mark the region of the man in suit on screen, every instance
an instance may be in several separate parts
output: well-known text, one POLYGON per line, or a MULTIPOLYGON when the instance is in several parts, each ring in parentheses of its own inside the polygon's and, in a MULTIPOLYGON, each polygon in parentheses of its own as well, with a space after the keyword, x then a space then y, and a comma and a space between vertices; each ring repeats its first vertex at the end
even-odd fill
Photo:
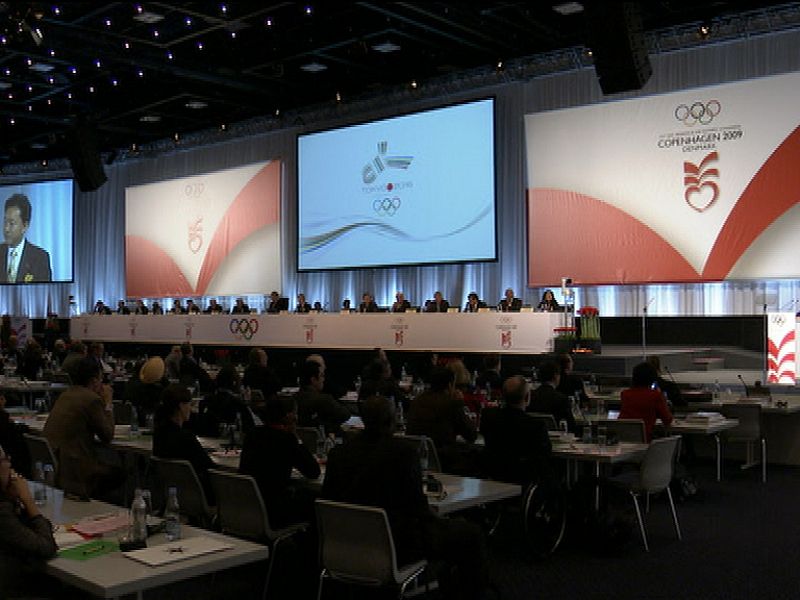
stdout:
POLYGON ((25 235, 30 224, 31 214, 31 204, 26 195, 16 193, 10 196, 5 202, 4 223, 3 227, 4 241, 0 246, 0 282, 7 283, 21 283, 46 282, 52 279, 49 252, 25 240, 25 235))

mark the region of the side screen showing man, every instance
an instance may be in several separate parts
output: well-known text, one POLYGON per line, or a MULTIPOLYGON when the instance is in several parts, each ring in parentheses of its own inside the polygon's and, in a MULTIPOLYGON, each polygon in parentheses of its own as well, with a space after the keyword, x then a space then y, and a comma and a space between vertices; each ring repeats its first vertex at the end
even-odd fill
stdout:
POLYGON ((28 197, 22 194, 12 194, 5 203, 3 230, 4 242, 0 247, 0 283, 25 283, 46 282, 52 279, 50 263, 50 257, 47 251, 29 242, 25 237, 30 224, 32 209, 28 197))

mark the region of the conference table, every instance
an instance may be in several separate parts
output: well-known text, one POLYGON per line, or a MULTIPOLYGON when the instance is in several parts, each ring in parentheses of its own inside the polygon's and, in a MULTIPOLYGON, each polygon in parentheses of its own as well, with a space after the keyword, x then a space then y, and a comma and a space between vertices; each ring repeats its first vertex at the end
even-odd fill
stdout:
POLYGON ((553 330, 563 324, 564 313, 536 312, 505 313, 492 311, 481 313, 333 313, 221 315, 84 315, 71 318, 71 334, 73 338, 113 342, 174 344, 188 341, 196 344, 309 348, 365 349, 379 347, 402 351, 531 353, 553 352, 553 330))
MULTIPOLYGON (((91 595, 102 598, 114 598, 134 594, 140 599, 144 591, 180 581, 238 566, 268 559, 269 547, 189 526, 182 525, 182 541, 168 543, 163 533, 148 537, 148 548, 164 546, 165 552, 202 542, 218 547, 217 551, 156 566, 151 566, 128 557, 120 551, 100 553, 84 561, 58 556, 48 561, 46 568, 48 574, 91 595), (190 543, 190 538, 205 538, 190 543)), ((118 514, 125 511, 119 507, 97 501, 83 502, 66 498, 61 490, 48 488, 48 501, 42 508, 42 513, 60 528, 56 532, 57 541, 62 527, 87 519, 96 519, 102 515, 118 514)), ((105 534, 104 538, 115 543, 121 531, 105 534)))
POLYGON ((732 419, 724 418, 705 421, 698 421, 676 416, 671 424, 669 429, 670 433, 674 433, 684 435, 693 435, 706 436, 711 435, 714 437, 716 452, 716 475, 717 481, 721 481, 722 466, 721 463, 721 454, 720 433, 734 428, 740 423, 737 419, 732 419))

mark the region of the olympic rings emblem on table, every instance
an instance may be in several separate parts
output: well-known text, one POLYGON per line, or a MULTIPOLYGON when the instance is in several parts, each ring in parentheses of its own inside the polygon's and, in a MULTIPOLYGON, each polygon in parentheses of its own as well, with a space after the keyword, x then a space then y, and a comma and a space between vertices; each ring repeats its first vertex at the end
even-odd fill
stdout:
POLYGON ((373 208, 378 215, 392 216, 397 213, 401 205, 401 201, 399 197, 385 197, 376 199, 373 202, 373 208))
POLYGON ((689 106, 685 104, 681 104, 676 107, 674 113, 675 118, 690 127, 698 123, 705 125, 711 123, 716 116, 720 114, 721 110, 721 103, 717 100, 713 99, 705 103, 699 102, 695 102, 689 106))
POLYGON ((257 319, 235 319, 235 318, 230 321, 229 326, 230 332, 235 335, 239 335, 249 341, 257 332, 259 328, 259 323, 257 319))

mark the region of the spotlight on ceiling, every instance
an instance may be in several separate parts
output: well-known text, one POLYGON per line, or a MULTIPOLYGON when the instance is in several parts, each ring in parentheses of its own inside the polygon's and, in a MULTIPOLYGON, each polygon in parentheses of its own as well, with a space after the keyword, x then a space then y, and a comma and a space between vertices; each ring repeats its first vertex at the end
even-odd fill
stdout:
POLYGON ((391 41, 388 40, 381 43, 376 44, 372 45, 372 49, 377 52, 386 54, 398 51, 401 49, 401 46, 391 41))
POLYGON ((576 2, 564 2, 552 6, 552 9, 556 12, 564 16, 567 16, 579 13, 584 10, 584 6, 580 2, 576 2))
POLYGON ((312 61, 312 62, 305 64, 300 67, 303 71, 310 73, 318 73, 328 69, 329 68, 325 65, 316 61, 312 61))

